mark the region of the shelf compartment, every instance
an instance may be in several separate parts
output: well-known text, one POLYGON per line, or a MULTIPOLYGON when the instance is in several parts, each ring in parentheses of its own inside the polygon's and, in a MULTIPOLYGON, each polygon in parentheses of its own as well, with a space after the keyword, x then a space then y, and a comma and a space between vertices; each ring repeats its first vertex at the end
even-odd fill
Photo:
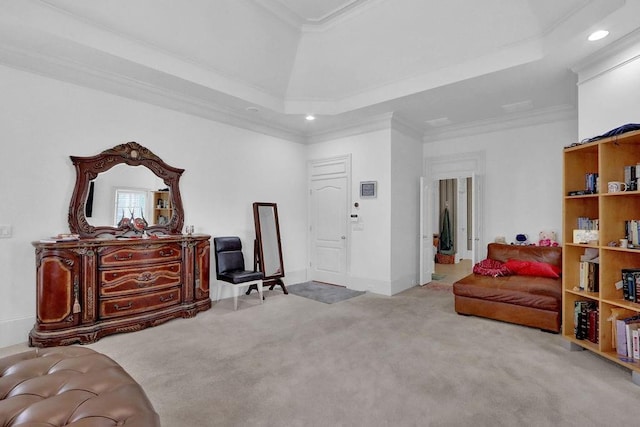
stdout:
POLYGON ((581 258, 587 248, 596 249, 599 247, 588 245, 579 245, 571 244, 563 246, 563 269, 562 273, 564 286, 566 292, 572 292, 577 295, 583 295, 589 298, 598 298, 599 294, 598 292, 587 292, 583 290, 579 290, 580 274, 580 264, 581 258))
POLYGON ((572 196, 564 198, 563 209, 563 214, 565 219, 563 232, 564 240, 568 242, 573 242, 573 230, 578 229, 578 218, 585 217, 592 219, 599 219, 599 196, 572 196))
POLYGON ((587 340, 581 340, 575 339, 575 301, 593 301, 599 305, 599 301, 597 297, 592 297, 586 293, 578 292, 570 292, 565 290, 563 301, 563 331, 562 333, 565 338, 570 338, 578 342, 582 346, 588 346, 597 349, 598 345, 587 340), (583 341, 587 344, 581 344, 583 341))
POLYGON ((564 186, 563 192, 566 196, 571 191, 583 190, 586 188, 585 177, 586 173, 598 173, 599 151, 598 152, 599 144, 590 143, 567 149, 564 152, 564 170, 569 173, 565 173, 564 186))
POLYGON ((601 206, 600 221, 601 227, 600 236, 600 244, 605 246, 612 242, 618 244, 620 239, 625 238, 625 221, 635 219, 640 220, 640 192, 629 192, 611 193, 601 196, 601 206), (602 227, 602 224, 606 224, 606 227, 602 227))
POLYGON ((600 164, 607 167, 601 167, 600 174, 600 181, 602 192, 606 192, 606 186, 609 181, 620 181, 624 182, 624 166, 640 164, 640 140, 638 131, 603 141, 600 145, 600 164))
POLYGON ((600 294, 603 299, 612 300, 619 300, 624 301, 622 289, 616 289, 615 283, 622 280, 622 269, 629 268, 640 268, 640 253, 629 251, 614 250, 604 247, 600 251, 600 294))

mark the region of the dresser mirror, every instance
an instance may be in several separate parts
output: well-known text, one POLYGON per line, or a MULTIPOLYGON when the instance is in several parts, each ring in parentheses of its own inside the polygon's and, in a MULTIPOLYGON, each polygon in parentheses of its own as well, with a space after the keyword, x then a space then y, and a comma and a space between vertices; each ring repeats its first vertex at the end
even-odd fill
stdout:
POLYGON ((184 170, 170 166, 148 149, 135 142, 129 142, 114 147, 94 156, 88 157, 70 156, 76 170, 76 181, 69 208, 69 225, 71 233, 77 234, 82 238, 134 236, 144 233, 151 235, 156 234, 180 234, 185 220, 179 187, 179 179, 184 170), (147 203, 148 208, 130 209, 115 213, 113 187, 129 188, 133 191, 145 191, 151 195, 151 190, 164 190, 168 204, 171 208, 160 224, 153 224, 153 203, 147 203))
POLYGON ((264 286, 269 285, 271 290, 276 285, 280 285, 285 294, 288 293, 284 284, 281 279, 285 275, 281 244, 277 206, 275 203, 257 203, 253 203, 254 219, 257 243, 256 248, 256 262, 264 276, 264 286))

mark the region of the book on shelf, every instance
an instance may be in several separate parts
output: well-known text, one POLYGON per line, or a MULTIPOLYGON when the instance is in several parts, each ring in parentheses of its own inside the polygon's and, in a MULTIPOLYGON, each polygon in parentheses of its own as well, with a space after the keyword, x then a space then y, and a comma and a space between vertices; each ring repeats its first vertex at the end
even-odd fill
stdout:
POLYGON ((599 219, 594 219, 587 217, 578 217, 577 222, 577 228, 581 230, 598 230, 599 228, 599 219))
MULTIPOLYGON (((576 339, 582 340, 586 339, 589 340, 590 334, 597 337, 597 329, 594 325, 592 328, 596 330, 590 331, 589 324, 589 317, 593 315, 589 314, 593 311, 598 311, 597 302, 593 301, 586 301, 580 300, 574 302, 574 334, 576 339)), ((597 342, 597 338, 593 339, 597 342)))
POLYGON ((580 267, 579 288, 581 290, 591 292, 599 292, 599 263, 592 261, 581 261, 579 264, 580 267))
POLYGON ((586 173, 585 176, 585 190, 593 194, 598 192, 599 188, 598 189, 599 186, 598 173, 586 173))
POLYGON ((632 341, 630 344, 627 338, 627 331, 630 330, 627 325, 636 323, 640 323, 640 315, 636 315, 616 320, 616 350, 619 355, 625 357, 631 357, 634 355, 628 352, 630 348, 632 351, 632 341))
POLYGON ((625 236, 628 240, 628 243, 633 247, 640 245, 640 220, 636 219, 631 219, 629 220, 625 220, 624 225, 625 223, 625 236))
POLYGON ((626 185, 628 190, 632 191, 637 190, 637 180, 640 175, 637 173, 640 172, 640 163, 635 165, 628 165, 624 166, 624 181, 626 185))
POLYGON ((632 356, 634 360, 639 360, 640 358, 640 331, 638 330, 639 324, 629 325, 631 326, 638 326, 631 330, 632 340, 632 352, 633 356, 632 356))
POLYGON ((588 311, 587 340, 595 344, 599 343, 599 311, 596 309, 588 311))
POLYGON ((638 334, 638 328, 640 327, 640 323, 635 322, 625 324, 626 339, 627 341, 627 357, 631 357, 635 359, 634 352, 638 352, 638 344, 637 340, 638 334), (633 338, 634 332, 635 330, 636 340, 635 345, 633 338))
POLYGON ((627 301, 638 302, 638 287, 640 287, 640 269, 636 268, 630 268, 621 270, 622 280, 623 299, 627 301))

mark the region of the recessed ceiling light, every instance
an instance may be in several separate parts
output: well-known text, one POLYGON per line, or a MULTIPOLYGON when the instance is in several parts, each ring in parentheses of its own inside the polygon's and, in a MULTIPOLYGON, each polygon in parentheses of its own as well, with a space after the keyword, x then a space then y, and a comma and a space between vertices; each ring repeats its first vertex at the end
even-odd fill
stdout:
POLYGON ((308 115, 304 118, 308 121, 312 121, 315 120, 315 116, 314 116, 310 114, 311 115, 308 115))
POLYGON ((259 110, 258 108, 254 106, 251 106, 246 108, 246 111, 253 112, 258 112, 259 110))
POLYGON ((588 38, 589 41, 595 41, 600 40, 608 36, 609 32, 605 30, 599 30, 590 34, 588 38))

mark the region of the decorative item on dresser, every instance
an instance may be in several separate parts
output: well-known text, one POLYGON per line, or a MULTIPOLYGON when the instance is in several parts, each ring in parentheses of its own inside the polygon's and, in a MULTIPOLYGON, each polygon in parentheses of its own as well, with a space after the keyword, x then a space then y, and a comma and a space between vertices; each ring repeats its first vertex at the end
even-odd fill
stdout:
POLYGON ((177 317, 190 318, 212 306, 209 294, 210 236, 203 234, 184 235, 179 232, 185 220, 177 182, 183 171, 167 165, 150 151, 131 141, 92 157, 72 157, 77 173, 77 180, 69 210, 70 230, 78 235, 78 239, 44 240, 33 243, 36 254, 36 323, 29 335, 29 343, 33 346, 53 346, 93 342, 108 334, 134 331, 159 324, 177 317), (142 228, 122 221, 119 226, 91 225, 86 221, 85 204, 90 181, 117 164, 138 165, 146 166, 167 185, 173 212, 166 224, 146 225, 142 228))

